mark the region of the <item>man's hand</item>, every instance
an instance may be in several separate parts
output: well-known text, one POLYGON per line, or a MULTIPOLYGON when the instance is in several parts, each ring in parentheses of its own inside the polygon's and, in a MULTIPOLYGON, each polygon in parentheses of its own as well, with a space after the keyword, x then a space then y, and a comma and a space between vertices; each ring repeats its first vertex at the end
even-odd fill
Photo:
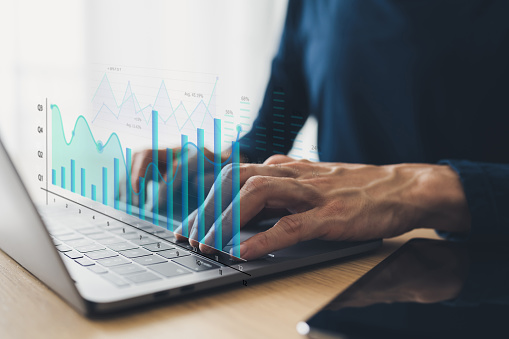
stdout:
MULTIPOLYGON (((240 244, 240 256, 244 259, 252 259, 306 240, 315 239, 356 241, 396 236, 416 228, 433 228, 438 230, 456 232, 468 232, 470 227, 470 217, 462 186, 456 173, 449 166, 421 164, 404 164, 380 166, 338 163, 315 163, 304 160, 296 161, 287 156, 277 155, 271 157, 263 164, 240 164, 240 226, 242 227, 262 210, 285 208, 292 214, 281 218, 273 227, 250 238, 240 244)), ((215 228, 211 220, 206 224, 205 237, 198 243, 196 210, 189 218, 189 243, 204 252, 213 252, 215 228)), ((223 202, 223 225, 232 225, 232 204, 223 202)), ((231 185, 232 170, 230 166, 223 169, 222 176, 223 191, 228 191, 225 186, 231 185)), ((211 215, 214 208, 214 188, 205 200, 205 213, 211 215)), ((227 242, 231 237, 231 227, 223 227, 223 238, 227 242)), ((186 238, 176 235, 181 240, 186 238)))
MULTIPOLYGON (((164 181, 160 181, 159 196, 159 202, 164 204, 160 206, 160 212, 165 208, 166 196, 166 182, 173 180, 173 190, 178 191, 181 187, 182 179, 181 160, 180 162, 181 147, 172 148, 173 158, 173 173, 167 173, 167 153, 166 149, 162 149, 158 150, 158 169, 164 181)), ((140 177, 146 177, 152 180, 152 171, 147 171, 147 169, 153 161, 153 149, 146 149, 134 154, 132 159, 131 178, 131 182, 134 192, 139 193, 140 177)), ((188 185, 197 185, 196 175, 196 168, 198 160, 197 155, 197 150, 193 147, 188 147, 188 166, 191 170, 188 179, 188 185)), ((204 162, 205 172, 205 187, 209 189, 213 182, 213 166, 207 161, 204 162), (208 174, 212 171, 212 176, 208 174)), ((212 162, 214 161, 214 153, 206 148, 204 150, 204 156, 212 162)), ((231 152, 230 150, 225 150, 221 155, 221 161, 223 162, 227 160, 231 152)), ((133 205, 141 205, 146 202, 138 202, 138 195, 133 195, 133 205)), ((147 189, 147 185, 145 185, 145 190, 147 189)), ((175 197, 177 202, 179 198, 175 197)), ((190 207, 194 205, 190 203, 190 207)), ((191 191, 196 190, 191 188, 191 191)))

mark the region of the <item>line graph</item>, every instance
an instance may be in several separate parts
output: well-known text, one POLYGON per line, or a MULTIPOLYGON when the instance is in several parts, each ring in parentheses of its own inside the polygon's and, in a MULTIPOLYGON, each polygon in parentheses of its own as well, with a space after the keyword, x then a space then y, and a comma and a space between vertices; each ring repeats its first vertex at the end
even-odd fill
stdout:
MULTIPOLYGON (((232 144, 233 152, 227 160, 223 162, 217 157, 213 160, 208 159, 204 154, 203 140, 205 131, 200 128, 196 129, 198 144, 188 141, 187 135, 182 134, 181 152, 173 171, 173 164, 167 163, 167 180, 160 170, 157 158, 147 166, 144 176, 140 177, 138 188, 134 186, 131 180, 131 149, 123 148, 119 135, 113 131, 104 144, 95 139, 85 116, 79 116, 76 120, 70 138, 66 138, 60 110, 57 105, 51 105, 52 121, 52 184, 96 201, 100 196, 103 204, 133 215, 132 197, 138 195, 140 202, 137 215, 142 219, 147 218, 144 204, 145 192, 150 179, 152 183, 153 204, 158 207, 161 195, 157 193, 162 185, 167 187, 161 191, 166 194, 165 198, 167 213, 167 229, 173 231, 173 221, 171 217, 175 208, 175 196, 180 195, 183 220, 182 235, 189 236, 189 229, 187 224, 188 202, 196 197, 199 214, 198 233, 201 239, 205 236, 203 203, 204 199, 203 184, 203 165, 205 161, 213 165, 216 179, 220 173, 219 168, 232 161, 234 174, 233 180, 239 180, 239 148, 238 141, 241 130, 240 126, 237 127, 237 138, 232 144), (187 151, 192 147, 196 148, 198 156, 198 167, 193 169, 187 167, 187 151), (198 174, 197 192, 190 192, 188 174, 192 171, 198 174), (126 194, 125 202, 120 203, 120 193, 121 177, 125 178, 126 194), (177 179, 179 170, 182 178, 179 183, 177 179), (76 187, 80 187, 80 192, 76 192, 76 187)), ((214 246, 219 250, 223 250, 224 245, 221 239, 222 231, 221 227, 232 227, 233 242, 232 247, 232 254, 239 257, 240 235, 240 208, 239 199, 233 199, 232 206, 236 215, 230 226, 221 222, 217 223, 215 233, 219 239, 215 239, 214 246)), ((158 149, 160 113, 152 109, 150 119, 152 126, 152 149, 158 149)), ((221 154, 221 124, 219 119, 213 119, 215 145, 214 154, 221 154)), ((237 198, 241 187, 232 181, 232 195, 237 198)), ((172 150, 166 149, 169 159, 173 159, 172 150)), ((213 188, 221 195, 221 184, 213 188)), ((158 224, 158 218, 154 215, 153 222, 158 224)), ((154 208, 152 213, 157 214, 158 209, 154 208)), ((216 210, 215 215, 220 215, 216 210)))
POLYGON ((93 115, 91 122, 93 124, 100 120, 132 125, 136 128, 137 123, 144 124, 148 126, 151 122, 152 117, 151 112, 155 111, 159 112, 158 118, 161 123, 174 130, 182 131, 192 129, 201 128, 212 125, 215 114, 215 101, 218 78, 216 78, 211 90, 209 98, 205 99, 203 93, 189 91, 184 93, 189 99, 198 100, 198 102, 192 109, 188 109, 181 99, 177 104, 173 103, 166 85, 166 81, 162 80, 152 103, 142 106, 137 95, 132 89, 131 81, 127 82, 123 96, 121 100, 117 100, 111 85, 108 75, 105 72, 91 100, 93 115))

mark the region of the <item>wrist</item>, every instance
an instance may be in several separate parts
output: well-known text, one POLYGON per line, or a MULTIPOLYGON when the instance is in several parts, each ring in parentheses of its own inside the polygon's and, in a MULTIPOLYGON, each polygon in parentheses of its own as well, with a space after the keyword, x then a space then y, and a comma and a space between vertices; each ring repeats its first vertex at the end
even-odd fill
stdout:
POLYGON ((422 165, 414 169, 417 180, 413 190, 413 197, 417 212, 414 222, 415 228, 431 228, 440 231, 459 233, 466 233, 470 231, 470 215, 466 198, 461 182, 458 175, 452 168, 447 165, 422 165))

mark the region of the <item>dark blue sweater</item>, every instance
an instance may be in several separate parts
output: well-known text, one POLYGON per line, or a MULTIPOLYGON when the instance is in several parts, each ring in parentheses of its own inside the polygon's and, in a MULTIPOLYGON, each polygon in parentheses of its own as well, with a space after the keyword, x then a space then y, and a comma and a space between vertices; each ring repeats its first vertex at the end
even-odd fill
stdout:
POLYGON ((251 131, 241 141, 241 151, 253 162, 262 161, 274 153, 287 153, 306 118, 311 114, 319 120, 318 149, 321 161, 385 164, 410 162, 431 163, 448 163, 459 173, 467 198, 472 218, 471 238, 478 239, 509 234, 509 0, 338 0, 290 1, 279 51, 273 61, 271 75, 261 109, 251 131))

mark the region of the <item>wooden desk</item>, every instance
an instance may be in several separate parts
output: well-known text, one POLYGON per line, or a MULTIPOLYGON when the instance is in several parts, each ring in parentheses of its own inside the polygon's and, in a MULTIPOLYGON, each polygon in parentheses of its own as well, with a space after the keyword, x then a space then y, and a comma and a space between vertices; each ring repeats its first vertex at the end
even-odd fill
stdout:
POLYGON ((224 291, 220 291, 145 308, 103 320, 89 320, 81 316, 35 278, 0 250, 0 338, 120 338, 124 339, 177 338, 302 338, 295 330, 298 321, 306 319, 362 275, 386 257, 410 238, 417 237, 438 238, 432 230, 416 230, 400 237, 385 241, 383 247, 377 251, 352 258, 348 258, 315 268, 282 274, 259 281, 250 282, 250 286, 226 287, 224 291))

